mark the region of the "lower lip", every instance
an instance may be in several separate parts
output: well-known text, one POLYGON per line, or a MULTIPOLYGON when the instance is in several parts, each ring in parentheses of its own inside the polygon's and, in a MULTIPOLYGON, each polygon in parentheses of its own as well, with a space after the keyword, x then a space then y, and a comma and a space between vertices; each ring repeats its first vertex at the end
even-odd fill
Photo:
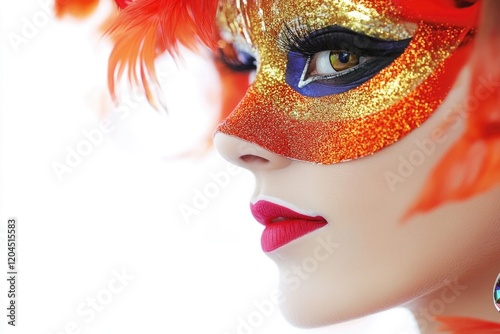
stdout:
POLYGON ((262 248, 264 252, 270 252, 284 245, 309 233, 326 225, 326 221, 317 221, 294 219, 292 220, 284 220, 268 224, 262 234, 261 241, 262 248))

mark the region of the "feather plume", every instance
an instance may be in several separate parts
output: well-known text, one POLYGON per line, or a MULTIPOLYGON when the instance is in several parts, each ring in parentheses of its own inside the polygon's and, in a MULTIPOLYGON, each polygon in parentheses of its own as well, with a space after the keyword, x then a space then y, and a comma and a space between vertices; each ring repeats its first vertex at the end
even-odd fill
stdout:
POLYGON ((132 0, 115 0, 116 3, 120 9, 124 9, 126 7, 131 3, 134 1, 132 0))
POLYGON ((127 72, 128 81, 134 84, 142 84, 149 102, 158 109, 159 105, 152 90, 158 87, 158 81, 155 72, 155 60, 158 55, 166 51, 175 58, 179 55, 179 45, 195 50, 200 42, 209 47, 213 48, 215 44, 215 19, 218 1, 212 0, 204 1, 190 0, 137 0, 128 4, 119 14, 107 32, 115 43, 109 59, 108 76, 108 84, 111 94, 115 99, 115 81, 127 72))
POLYGON ((467 126, 464 134, 444 156, 432 172, 416 202, 411 206, 405 215, 403 221, 418 213, 427 212, 445 203, 465 200, 477 194, 487 191, 500 184, 500 61, 500 22, 498 18, 500 14, 500 3, 496 0, 485 0, 484 16, 482 20, 471 61, 472 65, 472 76, 469 94, 469 101, 477 101, 477 104, 467 103, 467 126), (477 87, 484 87, 480 94, 477 87))

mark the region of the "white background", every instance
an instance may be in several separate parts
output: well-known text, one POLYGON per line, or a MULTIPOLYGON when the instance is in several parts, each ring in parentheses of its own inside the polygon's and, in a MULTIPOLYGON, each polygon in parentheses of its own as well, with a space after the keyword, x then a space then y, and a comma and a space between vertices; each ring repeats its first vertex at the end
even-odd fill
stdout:
MULTIPOLYGON (((213 103, 206 102, 218 93, 209 76, 214 73, 209 64, 187 57, 185 61, 193 71, 187 73, 165 61, 159 61, 160 77, 170 109, 168 116, 150 108, 139 93, 121 91, 117 107, 113 108, 106 94, 106 64, 109 46, 97 30, 111 8, 109 3, 104 3, 90 20, 56 19, 48 15, 36 0, 2 1, 0 7, 2 30, 0 88, 1 118, 1 252, 6 255, 6 222, 8 217, 18 218, 18 272, 17 327, 8 327, 5 306, 0 314, 1 332, 38 334, 75 333, 205 333, 209 334, 262 333, 358 333, 409 334, 417 333, 407 312, 399 310, 337 326, 308 330, 290 327, 274 307, 261 312, 256 305, 269 300, 278 280, 276 269, 260 249, 261 228, 249 214, 249 199, 254 184, 251 175, 242 169, 214 188, 213 175, 227 170, 228 166, 211 147, 204 146, 216 122, 213 103), (198 192, 210 192, 203 208, 188 217, 182 215, 180 208, 192 207, 198 192), (79 148, 86 154, 80 161, 73 159, 74 166, 57 175, 53 164, 67 165, 68 153, 79 148), (112 130, 100 137, 96 132, 103 121, 113 125, 112 130), (95 143, 88 147, 86 133, 93 133, 95 143), (128 277, 124 283, 114 278, 122 271, 128 277), (192 148, 199 148, 182 158, 177 157, 192 148), (253 319, 260 322, 256 326, 244 325, 253 319), (94 298, 97 304, 94 310, 90 303, 94 298)), ((7 305, 7 284, 3 278, 0 285, 1 304, 7 305)), ((2 267, 6 276, 6 256, 2 255, 2 267)))

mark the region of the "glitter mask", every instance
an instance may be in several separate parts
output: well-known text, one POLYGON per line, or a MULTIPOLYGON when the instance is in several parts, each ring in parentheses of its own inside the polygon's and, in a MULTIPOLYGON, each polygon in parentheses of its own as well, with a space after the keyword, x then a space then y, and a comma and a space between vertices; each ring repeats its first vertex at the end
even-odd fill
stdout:
POLYGON ((423 123, 440 105, 450 90, 460 70, 468 59, 470 45, 466 43, 472 34, 468 28, 423 22, 409 23, 397 18, 398 10, 387 0, 356 1, 352 0, 280 0, 268 1, 225 0, 220 2, 218 18, 221 35, 243 53, 253 53, 257 61, 256 79, 239 105, 218 128, 220 132, 240 138, 291 159, 324 164, 331 164, 369 155, 395 142, 423 123), (324 72, 325 67, 339 65, 341 70, 324 72))

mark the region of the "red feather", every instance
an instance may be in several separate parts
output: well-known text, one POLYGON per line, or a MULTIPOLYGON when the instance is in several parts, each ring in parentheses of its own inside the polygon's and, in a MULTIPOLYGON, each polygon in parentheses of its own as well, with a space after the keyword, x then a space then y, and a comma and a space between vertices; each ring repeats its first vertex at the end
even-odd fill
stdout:
POLYGON ((61 17, 65 15, 70 15, 81 18, 85 17, 89 15, 94 11, 98 4, 100 0, 55 0, 55 10, 56 16, 61 17))
POLYGON ((443 332, 447 332, 451 334, 500 334, 500 324, 476 319, 460 317, 451 317, 439 316, 435 319, 442 324, 438 329, 438 330, 443 332))
POLYGON ((481 23, 472 58, 472 77, 470 85, 469 101, 477 101, 476 106, 469 102, 467 112, 467 127, 464 134, 445 155, 435 168, 428 179, 420 196, 406 214, 403 221, 420 212, 427 212, 447 202, 465 200, 479 193, 487 191, 496 186, 500 185, 500 61, 500 26, 498 19, 500 12, 500 2, 493 0, 484 2, 489 6, 483 11, 487 14, 481 23), (477 90, 481 85, 487 93, 479 95, 477 90))
POLYGON ((134 1, 132 0, 115 0, 116 3, 120 9, 124 9, 126 7, 131 3, 134 1))
POLYGON ((174 57, 178 56, 179 45, 181 44, 191 49, 196 49, 200 42, 210 47, 215 46, 215 19, 218 2, 214 0, 205 1, 191 0, 138 0, 131 3, 122 10, 107 32, 111 37, 115 44, 109 59, 108 78, 108 83, 112 96, 115 97, 115 81, 127 71, 128 80, 134 84, 142 83, 149 101, 153 105, 158 107, 151 89, 150 84, 157 86, 154 61, 158 55, 166 51, 174 57))

